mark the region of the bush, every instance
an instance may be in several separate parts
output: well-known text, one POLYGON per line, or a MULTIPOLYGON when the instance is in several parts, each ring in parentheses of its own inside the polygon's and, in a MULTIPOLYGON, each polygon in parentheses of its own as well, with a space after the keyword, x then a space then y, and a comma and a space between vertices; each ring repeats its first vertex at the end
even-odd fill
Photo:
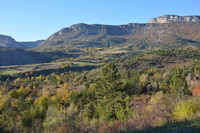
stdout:
POLYGON ((200 113, 200 101, 199 101, 200 99, 198 98, 193 98, 187 101, 183 101, 178 104, 175 108, 173 113, 175 121, 176 120, 190 120, 195 118, 196 117, 197 117, 199 111, 200 113))
POLYGON ((43 124, 45 131, 48 131, 53 132, 57 130, 61 127, 62 127, 63 124, 65 119, 65 114, 61 112, 63 111, 61 110, 60 110, 55 107, 50 106, 48 109, 47 114, 46 112, 46 117, 43 124))

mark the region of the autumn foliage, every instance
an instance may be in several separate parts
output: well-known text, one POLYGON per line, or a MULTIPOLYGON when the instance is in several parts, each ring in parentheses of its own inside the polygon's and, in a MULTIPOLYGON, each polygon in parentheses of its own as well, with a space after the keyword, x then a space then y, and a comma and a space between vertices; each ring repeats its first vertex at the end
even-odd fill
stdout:
POLYGON ((195 96, 199 96, 200 94, 200 85, 196 85, 194 89, 192 90, 192 94, 195 96))

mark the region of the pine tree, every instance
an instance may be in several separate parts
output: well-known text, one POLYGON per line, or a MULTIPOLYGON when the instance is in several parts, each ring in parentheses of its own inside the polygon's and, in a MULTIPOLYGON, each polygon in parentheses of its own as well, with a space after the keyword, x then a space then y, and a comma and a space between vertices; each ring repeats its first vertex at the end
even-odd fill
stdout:
POLYGON ((184 95, 188 93, 186 85, 187 85, 185 79, 183 77, 183 70, 182 70, 178 68, 177 68, 173 70, 172 75, 170 79, 170 85, 169 85, 170 87, 170 91, 172 95, 176 98, 178 99, 176 100, 181 100, 184 96, 184 95))
POLYGON ((117 67, 115 63, 111 62, 112 63, 108 63, 102 70, 102 76, 97 80, 95 85, 94 87, 95 101, 96 105, 95 105, 98 116, 101 121, 107 120, 111 120, 122 119, 128 116, 128 115, 131 111, 129 104, 130 100, 130 99, 127 95, 124 88, 122 86, 121 77, 118 71, 117 67))

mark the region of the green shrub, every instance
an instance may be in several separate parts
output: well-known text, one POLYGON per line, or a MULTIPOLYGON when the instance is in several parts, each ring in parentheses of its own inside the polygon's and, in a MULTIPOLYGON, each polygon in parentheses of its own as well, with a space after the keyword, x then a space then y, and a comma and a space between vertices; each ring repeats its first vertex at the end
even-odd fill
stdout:
POLYGON ((45 131, 49 131, 52 132, 56 130, 58 130, 59 127, 61 127, 65 120, 65 118, 66 118, 64 113, 61 112, 64 110, 60 110, 55 107, 51 106, 50 106, 47 111, 45 120, 44 121, 43 126, 45 130, 45 131))

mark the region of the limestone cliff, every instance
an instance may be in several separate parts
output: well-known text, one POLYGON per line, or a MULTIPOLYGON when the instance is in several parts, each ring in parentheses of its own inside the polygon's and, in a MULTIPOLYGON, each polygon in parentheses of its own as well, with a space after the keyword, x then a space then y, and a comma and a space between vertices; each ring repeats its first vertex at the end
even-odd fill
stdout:
POLYGON ((200 22, 200 16, 184 16, 170 15, 163 15, 165 16, 161 16, 156 18, 151 19, 148 23, 164 23, 179 22, 200 22))
POLYGON ((132 23, 121 25, 110 25, 92 24, 92 25, 81 23, 72 25, 72 26, 62 29, 52 35, 46 40, 34 49, 39 50, 44 50, 49 51, 62 49, 72 49, 94 47, 104 47, 122 45, 122 46, 127 45, 134 45, 136 49, 141 47, 145 49, 149 47, 154 48, 174 48, 187 45, 191 45, 200 46, 200 35, 199 37, 200 29, 200 16, 187 16, 165 15, 151 20, 147 23, 132 23), (178 23, 172 23, 176 21, 178 23))

